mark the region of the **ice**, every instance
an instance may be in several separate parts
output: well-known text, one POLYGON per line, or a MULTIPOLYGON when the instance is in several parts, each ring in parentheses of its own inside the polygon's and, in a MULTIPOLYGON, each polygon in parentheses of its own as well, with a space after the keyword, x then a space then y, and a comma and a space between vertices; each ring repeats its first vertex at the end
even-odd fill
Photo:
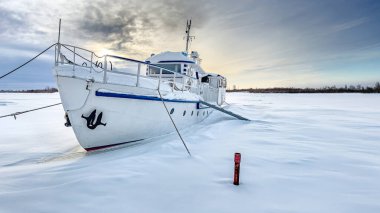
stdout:
MULTIPOLYGON (((228 109, 252 120, 251 122, 240 121, 214 111, 208 119, 181 132, 193 156, 188 156, 177 135, 173 134, 145 141, 140 144, 121 147, 112 150, 87 153, 79 146, 71 129, 64 126, 62 105, 21 115, 15 121, 12 117, 0 119, 0 212, 316 212, 380 212, 380 95, 374 94, 265 94, 231 93, 227 95, 228 109), (241 185, 232 185, 234 152, 242 152, 241 185)), ((0 115, 21 111, 60 102, 58 94, 0 94, 0 115)))

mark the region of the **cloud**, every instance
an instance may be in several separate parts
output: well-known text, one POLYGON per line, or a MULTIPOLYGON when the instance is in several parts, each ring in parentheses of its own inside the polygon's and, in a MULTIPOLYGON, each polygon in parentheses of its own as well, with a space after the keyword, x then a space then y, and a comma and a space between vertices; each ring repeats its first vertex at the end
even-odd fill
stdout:
POLYGON ((355 27, 359 26, 369 21, 369 18, 365 17, 364 17, 357 19, 353 20, 343 23, 333 26, 333 31, 336 32, 347 30, 348 30, 355 27))
POLYGON ((81 34, 84 38, 104 42, 108 44, 109 48, 117 50, 128 48, 134 44, 151 44, 155 37, 183 30, 185 21, 193 16, 198 22, 197 27, 201 26, 201 24, 207 22, 208 17, 207 12, 207 2, 202 0, 194 1, 167 0, 163 1, 150 1, 146 2, 134 1, 125 1, 119 0, 110 2, 103 0, 99 0, 94 2, 84 4, 83 9, 84 13, 74 21, 78 29, 82 32, 81 34), (146 39, 139 39, 142 37, 146 39), (201 7, 198 5, 204 5, 201 7))
POLYGON ((210 18, 209 10, 212 4, 210 1, 200 0, 187 1, 175 0, 165 0, 159 1, 149 0, 145 1, 133 0, 115 0, 111 1, 107 0, 79 1, 74 4, 70 4, 66 1, 62 0, 58 0, 54 2, 44 0, 40 0, 31 2, 26 0, 20 0, 16 1, 3 1, 0 7, 0 40, 6 41, 42 43, 42 41, 52 41, 56 40, 58 18, 62 18, 62 38, 67 42, 82 46, 87 44, 101 46, 105 48, 120 51, 137 52, 144 48, 144 54, 149 54, 147 49, 153 46, 152 44, 160 40, 172 37, 175 33, 176 38, 180 38, 184 33, 185 24, 186 20, 192 18, 195 24, 192 28, 201 28, 210 18))
POLYGON ((4 8, 0 7, 0 34, 4 35, 14 33, 16 30, 21 29, 27 26, 26 22, 24 21, 26 15, 22 13, 18 13, 4 8))

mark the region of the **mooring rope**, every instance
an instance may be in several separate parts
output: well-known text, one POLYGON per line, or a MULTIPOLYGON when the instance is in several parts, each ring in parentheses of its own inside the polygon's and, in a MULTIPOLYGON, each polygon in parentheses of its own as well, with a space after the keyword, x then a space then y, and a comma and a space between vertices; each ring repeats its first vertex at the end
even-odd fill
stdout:
POLYGON ((189 155, 191 158, 191 154, 188 148, 179 131, 172 117, 171 116, 167 107, 164 100, 163 99, 161 94, 158 88, 157 90, 161 100, 172 123, 175 128, 177 133, 181 140, 189 155))
MULTIPOLYGON (((29 63, 37 58, 44 53, 57 44, 58 43, 55 43, 53 44, 38 54, 34 57, 29 60, 16 68, 6 73, 1 76, 0 75, 0 79, 1 79, 16 71, 29 63)), ((16 118, 16 116, 22 114, 34 111, 51 107, 58 105, 62 104, 61 103, 57 103, 57 104, 50 105, 33 109, 20 112, 17 112, 6 115, 0 116, 0 118, 10 117, 10 116, 14 117, 15 120, 16 118)))
POLYGON ((30 112, 35 111, 42 109, 43 109, 59 105, 62 103, 58 103, 50 105, 37 108, 24 111, 12 113, 7 115, 0 116, 0 120, 2 118, 13 116, 11 117, 15 117, 13 118, 16 119, 16 116, 22 114, 30 112))
POLYGON ((12 70, 1 76, 0 75, 0 79, 1 79, 16 71, 32 61, 44 53, 57 44, 58 43, 55 43, 53 44, 46 49, 41 52, 37 55, 23 64, 16 68, 12 70))

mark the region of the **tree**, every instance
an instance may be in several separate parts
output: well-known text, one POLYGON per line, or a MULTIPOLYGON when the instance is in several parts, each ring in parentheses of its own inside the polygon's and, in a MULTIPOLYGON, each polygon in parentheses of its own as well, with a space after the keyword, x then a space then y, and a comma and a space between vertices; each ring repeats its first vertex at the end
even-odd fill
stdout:
POLYGON ((376 92, 380 92, 380 83, 378 82, 376 82, 374 89, 376 92))

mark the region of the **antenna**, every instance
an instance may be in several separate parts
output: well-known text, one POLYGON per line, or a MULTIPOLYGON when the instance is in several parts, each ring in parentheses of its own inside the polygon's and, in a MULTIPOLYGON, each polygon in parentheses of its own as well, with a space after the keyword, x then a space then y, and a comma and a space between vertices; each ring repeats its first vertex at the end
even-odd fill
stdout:
POLYGON ((61 26, 61 19, 59 19, 59 28, 58 35, 57 48, 56 57, 55 59, 56 61, 55 62, 57 66, 58 62, 60 55, 61 46, 60 42, 61 26))
POLYGON ((187 20, 186 27, 186 48, 185 52, 188 53, 189 45, 192 40, 193 38, 194 40, 195 36, 191 36, 190 34, 191 24, 191 19, 189 20, 187 20))
POLYGON ((60 43, 60 39, 61 25, 61 19, 59 19, 59 25, 58 38, 58 45, 60 43))

